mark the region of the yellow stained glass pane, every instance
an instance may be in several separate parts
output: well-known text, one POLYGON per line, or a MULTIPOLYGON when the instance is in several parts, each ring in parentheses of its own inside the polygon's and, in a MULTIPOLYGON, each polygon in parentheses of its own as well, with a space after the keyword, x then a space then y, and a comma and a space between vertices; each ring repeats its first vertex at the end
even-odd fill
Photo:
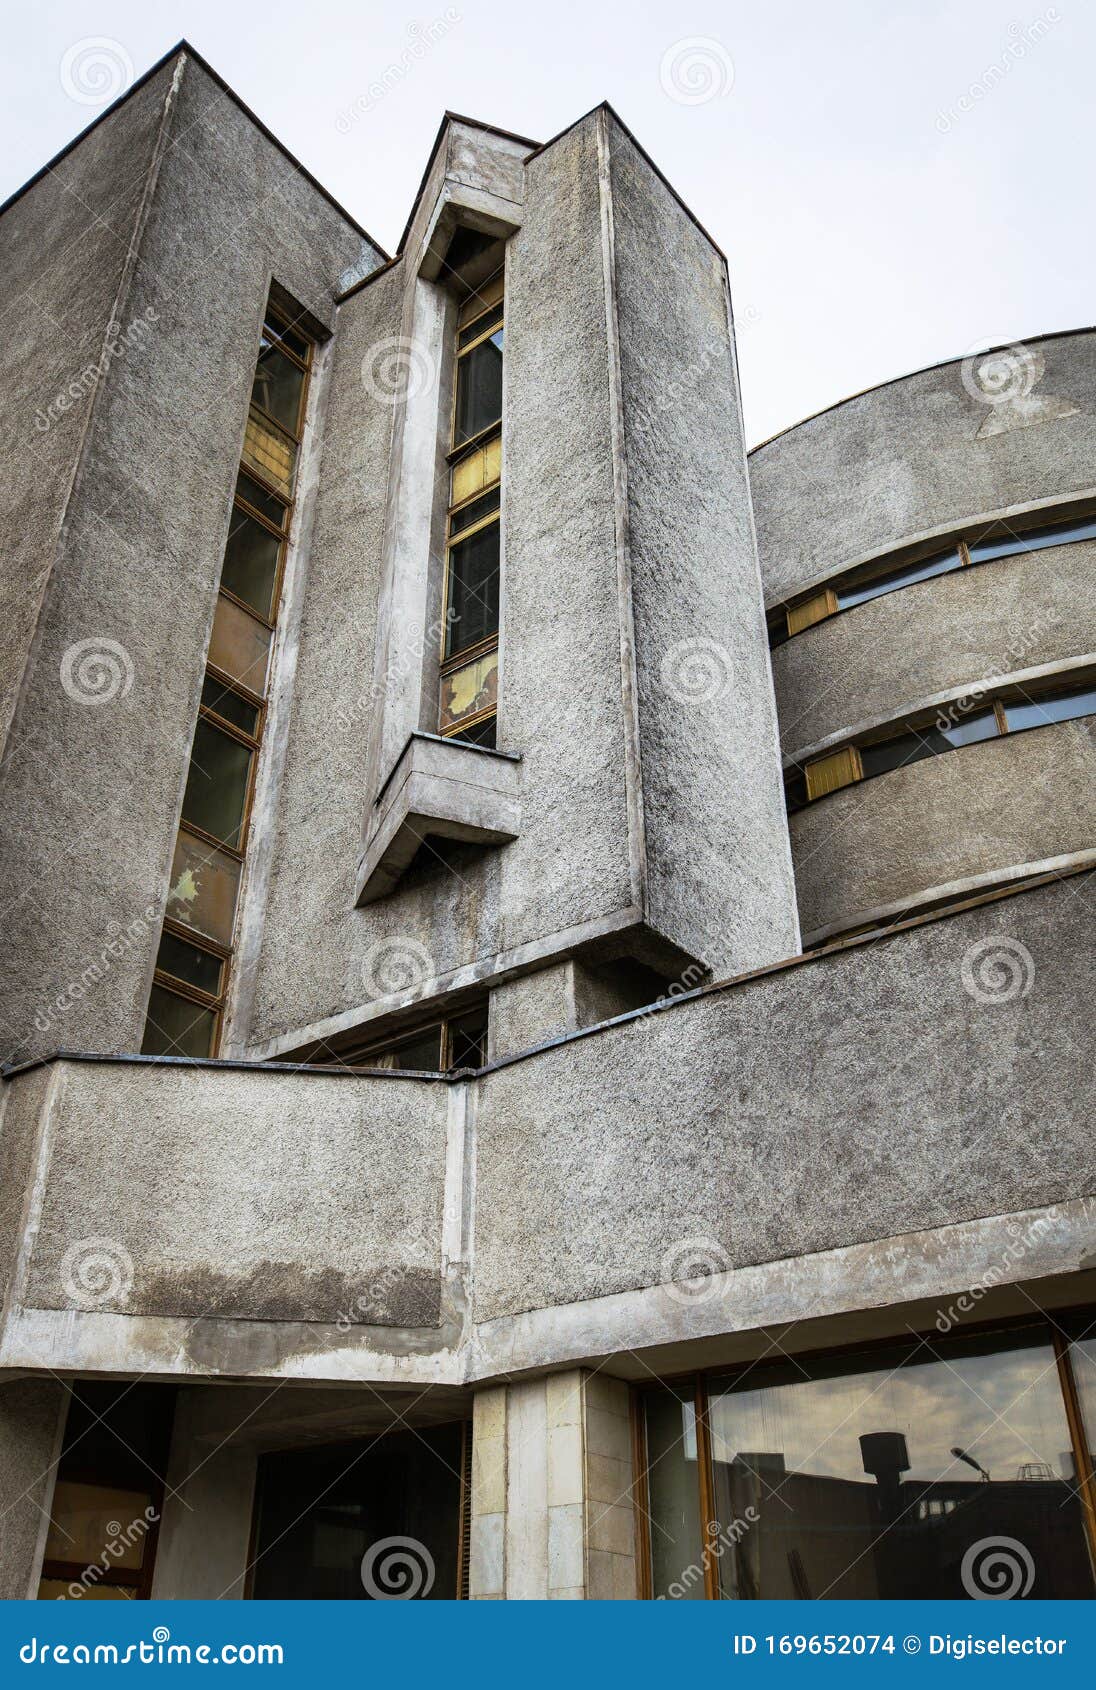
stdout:
POLYGON ((226 853, 181 829, 177 841, 166 908, 166 916, 227 949, 231 947, 235 909, 241 869, 241 864, 226 853))
POLYGON ((241 682, 252 692, 261 695, 265 693, 271 638, 271 630, 234 602, 219 594, 207 660, 231 678, 241 682))
POLYGON ((497 707, 498 667, 498 653, 495 649, 442 676, 440 687, 441 699, 439 725, 441 733, 451 732, 465 721, 497 707))
POLYGON ((497 481, 501 475, 501 460, 502 444, 500 434, 455 464, 452 473, 451 505, 456 505, 497 481))
POLYGON ((150 1494, 85 1483, 59 1480, 56 1485, 44 1558, 88 1565, 103 1563, 112 1568, 139 1570, 143 1562, 144 1546, 150 1524, 146 1511, 151 1505, 150 1494))
POLYGON ((246 426, 242 460, 244 465, 258 471, 267 481, 288 495, 292 488, 296 451, 295 444, 265 419, 259 412, 251 408, 246 426))

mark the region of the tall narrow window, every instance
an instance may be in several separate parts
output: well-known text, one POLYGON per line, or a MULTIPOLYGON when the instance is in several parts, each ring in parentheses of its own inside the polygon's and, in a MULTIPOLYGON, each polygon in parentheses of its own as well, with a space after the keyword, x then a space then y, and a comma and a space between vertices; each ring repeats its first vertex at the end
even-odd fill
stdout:
POLYGON ((496 742, 500 584, 500 525, 502 446, 503 278, 500 271, 465 300, 458 313, 444 609, 445 633, 441 662, 439 728, 442 734, 493 747, 496 742))
POLYGON ((142 1048, 147 1053, 205 1057, 216 1051, 230 967, 235 911, 247 838, 256 766, 266 709, 270 664, 312 354, 312 342, 272 303, 264 319, 187 780, 167 904, 142 1048))

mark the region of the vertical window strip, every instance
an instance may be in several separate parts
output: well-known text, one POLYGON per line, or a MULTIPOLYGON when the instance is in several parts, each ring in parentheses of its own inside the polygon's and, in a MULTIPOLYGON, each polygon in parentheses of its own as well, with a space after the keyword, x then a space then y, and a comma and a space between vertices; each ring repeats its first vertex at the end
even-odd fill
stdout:
POLYGON ((293 504, 293 493, 314 345, 270 303, 265 315, 217 599, 142 1049, 145 1053, 194 1057, 214 1055, 218 1049, 231 966, 233 932, 266 710, 270 662, 293 504))

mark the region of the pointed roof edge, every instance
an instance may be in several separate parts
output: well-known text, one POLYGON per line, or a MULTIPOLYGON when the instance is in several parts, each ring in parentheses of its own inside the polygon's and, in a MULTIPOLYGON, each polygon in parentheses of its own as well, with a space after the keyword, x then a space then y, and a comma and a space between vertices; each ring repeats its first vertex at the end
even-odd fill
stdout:
POLYGON ((337 296, 336 303, 342 303, 367 286, 400 261, 404 255, 405 244, 425 190, 428 179, 449 124, 457 123, 499 136, 530 148, 529 158, 539 156, 596 113, 604 111, 610 115, 654 174, 726 266, 726 254, 608 100, 603 100, 573 121, 548 140, 542 143, 489 123, 448 110, 443 114, 395 253, 384 263, 337 296))
POLYGON ((37 183, 50 173, 100 125, 176 58, 183 54, 194 61, 307 182, 322 196, 345 221, 371 245, 385 262, 390 261, 387 251, 334 197, 254 112, 204 57, 183 37, 127 88, 68 143, 0 204, 0 217, 37 183))

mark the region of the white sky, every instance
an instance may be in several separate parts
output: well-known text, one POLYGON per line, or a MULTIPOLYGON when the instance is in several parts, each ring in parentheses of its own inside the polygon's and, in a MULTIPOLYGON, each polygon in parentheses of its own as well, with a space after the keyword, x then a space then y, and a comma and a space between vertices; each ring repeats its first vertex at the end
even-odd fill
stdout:
POLYGON ((446 32, 366 114, 348 126, 338 120, 408 49, 410 27, 446 17, 446 0, 384 6, 351 0, 229 0, 154 5, 100 0, 7 9, 4 31, 9 68, 0 113, 0 197, 5 197, 82 129, 100 108, 74 100, 62 84, 62 61, 73 45, 93 36, 119 43, 138 75, 185 35, 290 149, 389 251, 397 240, 445 107, 544 140, 607 97, 729 256, 749 437, 752 443, 851 392, 979 346, 1096 322, 1096 238, 1086 189, 1096 125, 1090 78, 1096 50, 1096 9, 1089 0, 897 0, 715 4, 682 0, 604 5, 566 0, 530 7, 494 0, 452 0, 446 32), (711 98, 691 105, 669 95, 660 72, 667 51, 690 36, 716 43, 702 50, 720 86, 711 98))

